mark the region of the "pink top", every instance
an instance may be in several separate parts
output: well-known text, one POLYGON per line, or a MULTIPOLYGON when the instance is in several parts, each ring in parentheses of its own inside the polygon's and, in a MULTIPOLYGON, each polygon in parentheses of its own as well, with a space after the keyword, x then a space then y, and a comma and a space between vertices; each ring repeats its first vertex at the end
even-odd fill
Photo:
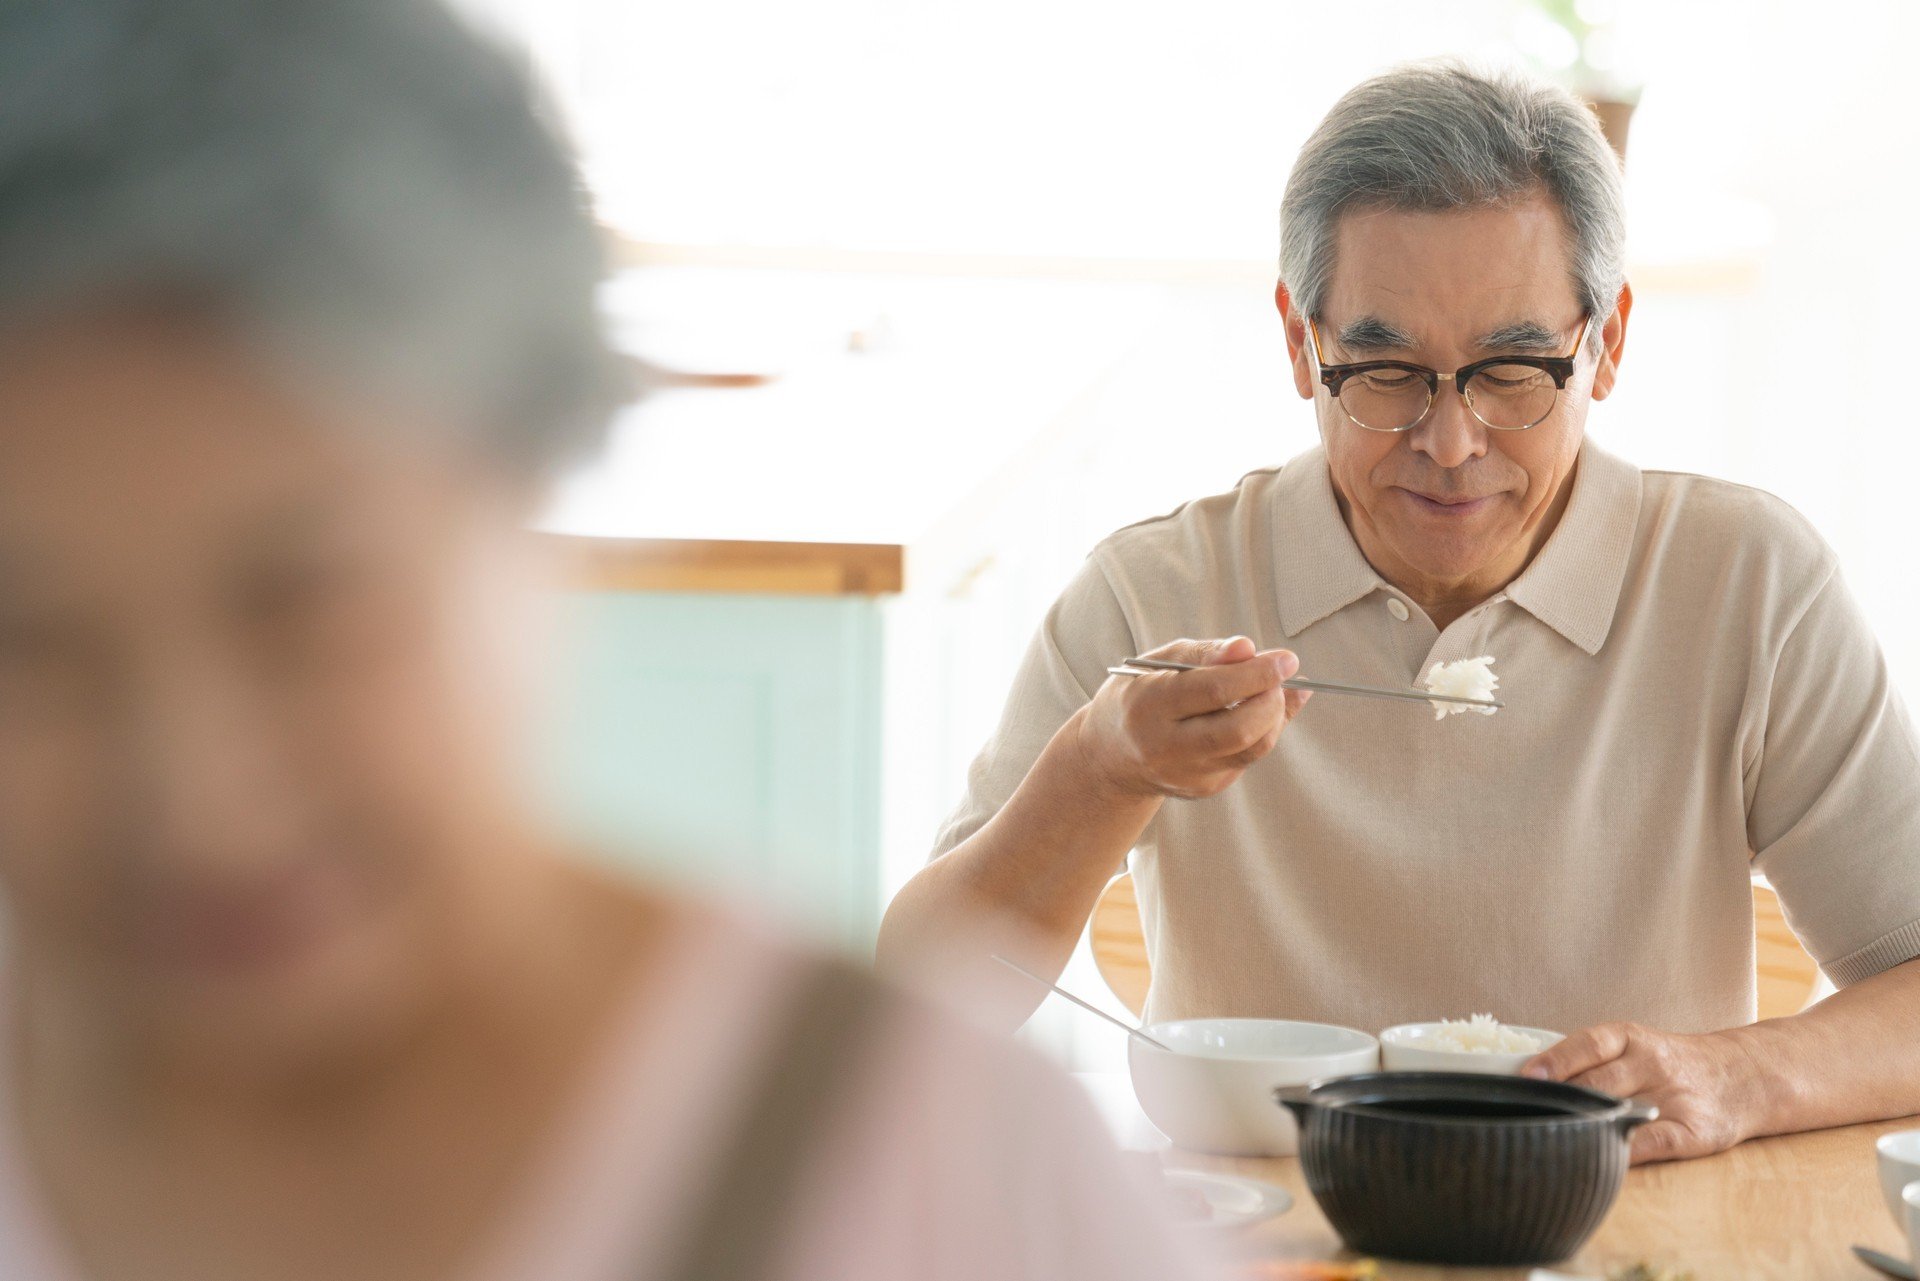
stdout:
MULTIPOLYGON (((782 1281, 1045 1279, 1049 1281, 1172 1281, 1202 1275, 1201 1265, 1165 1211, 1125 1169, 1087 1099, 1070 1080, 1007 1038, 989 1035, 918 1004, 904 1003, 886 1022, 864 1097, 845 1099, 793 1207, 798 1225, 773 1272, 782 1281)), ((470 1281, 627 1281, 659 1275, 718 1147, 724 1144, 805 968, 802 954, 749 921, 709 913, 676 933, 670 957, 628 1005, 588 1086, 552 1137, 523 1197, 470 1281)), ((12 1281, 82 1281, 39 1213, 14 1132, 0 1128, 0 1276, 12 1281)))

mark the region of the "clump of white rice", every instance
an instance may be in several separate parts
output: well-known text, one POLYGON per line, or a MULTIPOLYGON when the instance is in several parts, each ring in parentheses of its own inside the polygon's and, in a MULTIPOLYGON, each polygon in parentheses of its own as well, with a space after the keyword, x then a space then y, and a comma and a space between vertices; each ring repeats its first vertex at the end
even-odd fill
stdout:
POLYGON ((1537 1037, 1502 1024, 1490 1014, 1478 1013, 1465 1020, 1443 1020, 1438 1029, 1425 1038, 1424 1048, 1471 1053, 1536 1053, 1545 1048, 1537 1037))
MULTIPOLYGON (((1492 701, 1499 678, 1491 671, 1492 655, 1435 664, 1426 677, 1424 683, 1428 693, 1492 701)), ((1434 701, 1436 720, 1444 719, 1448 714, 1472 711, 1492 715, 1497 709, 1493 707, 1473 707, 1465 704, 1434 701)))

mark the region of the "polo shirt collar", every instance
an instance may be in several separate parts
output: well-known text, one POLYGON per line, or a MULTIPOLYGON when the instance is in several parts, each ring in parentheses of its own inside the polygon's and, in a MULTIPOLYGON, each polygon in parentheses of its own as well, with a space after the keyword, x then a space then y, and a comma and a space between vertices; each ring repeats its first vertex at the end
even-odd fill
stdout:
POLYGON ((1273 548, 1277 578, 1279 611, 1283 632, 1289 638, 1384 585, 1382 580, 1360 550, 1340 514, 1323 445, 1317 446, 1284 465, 1274 492, 1273 548))
MULTIPOLYGON (((1523 572, 1505 590, 1505 596, 1590 655, 1597 654, 1608 636, 1630 559, 1641 502, 1641 478, 1638 468, 1605 452, 1588 440, 1583 442, 1568 506, 1552 536, 1523 572)), ((1274 493, 1273 544, 1282 630, 1288 638, 1386 585, 1365 558, 1340 515, 1323 446, 1317 446, 1285 465, 1274 493)))
POLYGON ((1506 589, 1506 596, 1590 655, 1596 655, 1607 640, 1631 557, 1642 499, 1641 474, 1637 467, 1603 451, 1588 440, 1582 444, 1570 499, 1557 527, 1530 564, 1506 589))

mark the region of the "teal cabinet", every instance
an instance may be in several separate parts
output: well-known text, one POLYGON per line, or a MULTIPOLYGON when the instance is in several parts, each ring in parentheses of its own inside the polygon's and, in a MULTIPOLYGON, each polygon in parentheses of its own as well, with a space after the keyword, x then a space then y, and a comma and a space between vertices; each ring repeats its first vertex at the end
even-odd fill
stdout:
POLYGON ((855 947, 871 945, 880 906, 881 605, 875 597, 741 595, 650 592, 577 592, 564 598, 559 689, 539 768, 550 803, 568 832, 618 865, 652 877, 744 897, 795 923, 855 947))

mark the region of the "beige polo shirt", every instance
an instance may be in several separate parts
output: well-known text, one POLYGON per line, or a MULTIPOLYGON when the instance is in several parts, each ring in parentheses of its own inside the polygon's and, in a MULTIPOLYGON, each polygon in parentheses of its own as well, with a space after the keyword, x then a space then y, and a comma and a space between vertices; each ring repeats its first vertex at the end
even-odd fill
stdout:
POLYGON ((1324 1020, 1366 1028, 1487 1011, 1511 1023, 1567 1030, 1613 1018, 1696 1032, 1752 1021, 1755 1007, 1751 873, 1763 871, 1780 893, 1791 925, 1834 982, 1844 986, 1920 954, 1920 751, 1875 639, 1840 580, 1834 554, 1797 512, 1763 492, 1698 476, 1643 471, 1585 443, 1561 523, 1527 569, 1502 592, 1443 631, 1368 564, 1340 517, 1322 450, 1105 539, 1050 612, 1025 657, 999 728, 971 769, 967 799, 937 839, 936 857, 976 831, 1011 795, 1053 733, 1104 682, 1107 664, 1176 639, 1242 635, 1299 653, 1302 676, 1406 687, 1439 661, 1493 654, 1504 711, 1435 718, 1424 706, 1319 695, 1284 732, 1275 751, 1219 797, 1166 802, 1132 856, 1154 977, 1148 1017, 1255 1016, 1324 1020))

